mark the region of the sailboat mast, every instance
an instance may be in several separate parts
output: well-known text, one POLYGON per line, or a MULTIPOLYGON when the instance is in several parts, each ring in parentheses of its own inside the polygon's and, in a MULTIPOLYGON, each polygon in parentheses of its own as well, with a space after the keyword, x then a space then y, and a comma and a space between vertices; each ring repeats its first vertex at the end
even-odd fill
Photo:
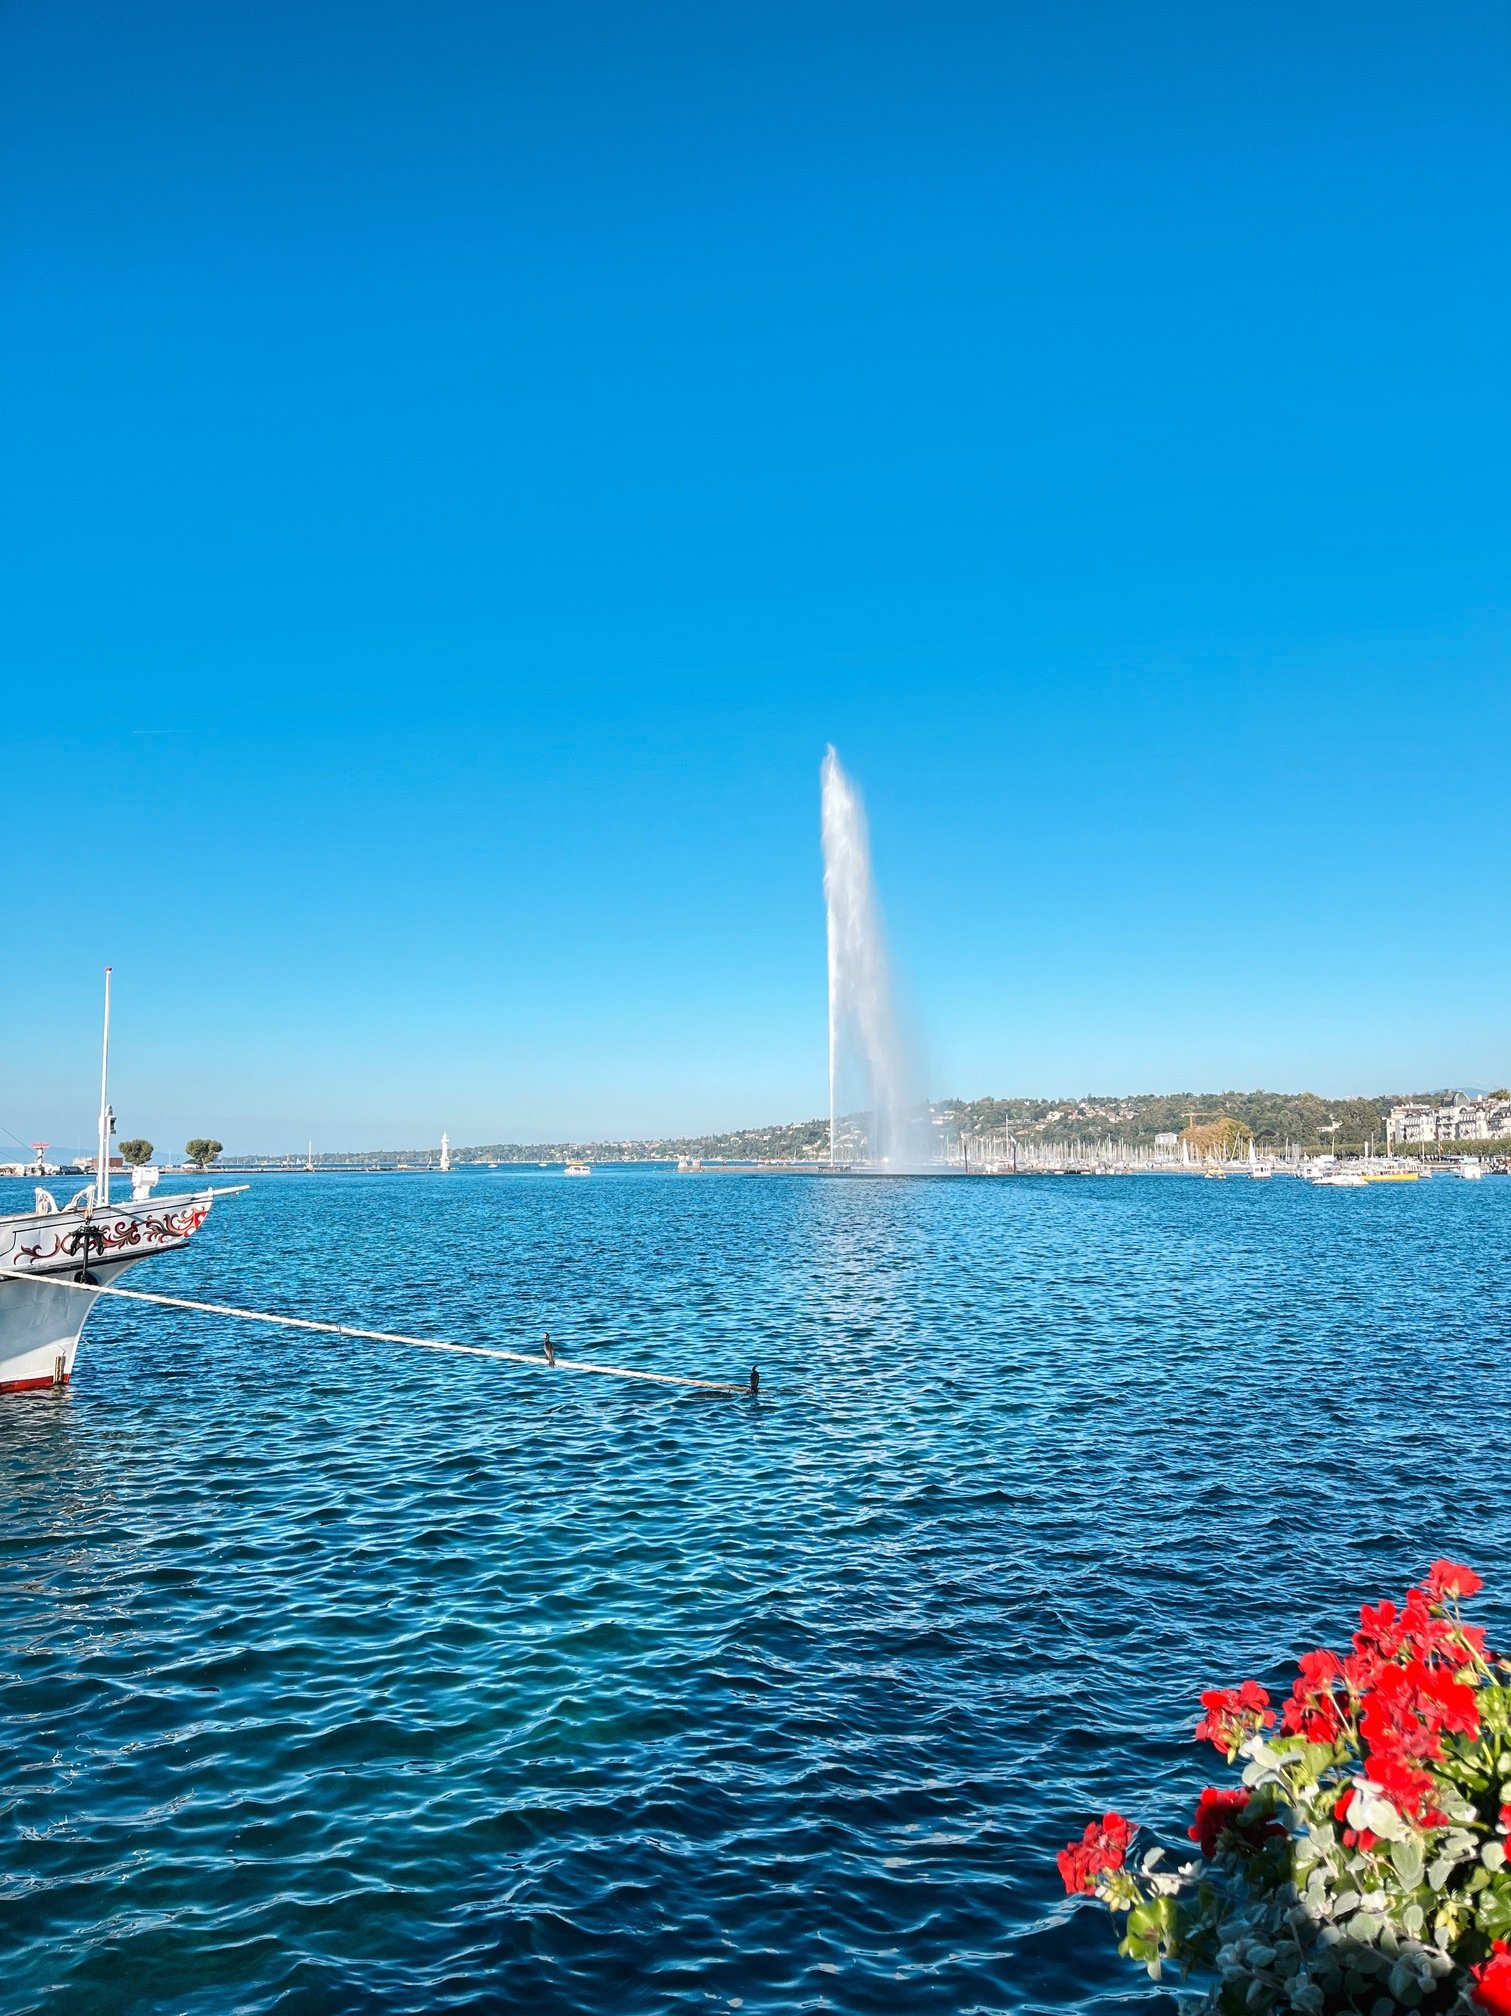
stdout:
POLYGON ((107 1102, 111 977, 111 967, 107 965, 104 971, 104 1015, 102 1045, 101 1088, 98 1128, 98 1153, 95 1190, 95 1203, 102 1208, 109 1206, 109 1138, 114 1123, 107 1102))

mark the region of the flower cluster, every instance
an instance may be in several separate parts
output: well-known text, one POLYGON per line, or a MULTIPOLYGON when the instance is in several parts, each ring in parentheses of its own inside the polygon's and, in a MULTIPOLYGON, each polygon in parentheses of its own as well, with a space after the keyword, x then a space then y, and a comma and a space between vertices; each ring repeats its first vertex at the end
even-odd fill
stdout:
POLYGON ((1081 1841, 1070 1843, 1058 1856, 1058 1866, 1067 1891, 1071 1894, 1094 1890, 1099 1875, 1123 1869, 1134 1830, 1129 1822, 1115 1812, 1107 1812, 1101 1822, 1088 1822, 1081 1841))
POLYGON ((1270 1696, 1263 1687, 1250 1679, 1236 1689, 1219 1689, 1203 1692, 1201 1700, 1205 1713, 1195 1730, 1196 1740, 1210 1740, 1231 1759, 1250 1736, 1265 1728, 1274 1726, 1276 1718, 1270 1707, 1270 1696))
POLYGON ((1305 1654, 1283 1716, 1284 1729, 1319 1747, 1361 1742, 1366 1779, 1407 1819, 1425 1828, 1446 1826, 1447 1818, 1435 1800, 1436 1781, 1429 1766, 1445 1762, 1444 1737, 1456 1734, 1475 1740, 1481 1732, 1474 1674, 1485 1666, 1484 1634, 1457 1618, 1457 1600, 1479 1592, 1482 1582, 1470 1568, 1439 1559, 1421 1585, 1409 1591, 1400 1609, 1390 1601, 1362 1608, 1350 1656, 1320 1650, 1305 1654))
POLYGON ((1348 1653, 1318 1649, 1304 1654, 1278 1723, 1267 1691, 1255 1681, 1205 1692, 1195 1735, 1244 1765, 1242 1785, 1204 1789, 1187 1833, 1203 1859, 1171 1869, 1156 1845, 1133 1867, 1130 1824, 1111 1813, 1058 1857, 1068 1893, 1096 1895, 1128 1921, 1120 1949, 1158 1973, 1167 1961, 1214 1978, 1210 2008, 1283 2016, 1382 2016, 1397 2008, 1428 2015, 1511 2016, 1511 1664, 1488 1654, 1483 1631, 1463 1621, 1459 1606, 1482 1589, 1480 1577, 1462 1564, 1440 1559, 1402 1601, 1364 1605, 1348 1653))

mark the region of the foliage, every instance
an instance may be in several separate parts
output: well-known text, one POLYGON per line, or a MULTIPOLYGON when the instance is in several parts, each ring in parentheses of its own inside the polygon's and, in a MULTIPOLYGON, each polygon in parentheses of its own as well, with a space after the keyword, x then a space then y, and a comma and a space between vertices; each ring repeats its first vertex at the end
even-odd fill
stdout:
POLYGON ((1228 1116, 1238 1121, 1263 1147, 1277 1149, 1287 1141, 1307 1149, 1361 1150, 1370 1139, 1383 1143, 1386 1117, 1392 1105, 1410 1102, 1437 1106, 1452 1094, 1440 1092, 1389 1093, 1371 1097, 1327 1100, 1314 1093, 1226 1092, 1119 1095, 1093 1093, 1081 1099, 1043 1100, 990 1098, 967 1102, 952 1099, 935 1108, 967 1132, 981 1134, 1009 1130, 1033 1140, 1057 1141, 1111 1138, 1130 1143, 1152 1143, 1157 1134, 1179 1132, 1228 1116))
POLYGON ((1231 1116, 1225 1115, 1208 1123, 1193 1123, 1182 1131, 1181 1138, 1195 1156, 1232 1159, 1246 1151, 1253 1137, 1250 1130, 1231 1116))
POLYGON ((186 1157, 203 1173, 222 1152, 223 1144, 217 1140, 197 1137, 188 1141, 185 1146, 186 1157))
POLYGON ((121 1141, 119 1145, 120 1155, 128 1167, 134 1168, 142 1166, 150 1162, 155 1148, 151 1142, 139 1137, 121 1141))
MULTIPOLYGON (((651 1160, 674 1160, 681 1156, 744 1162, 814 1162, 828 1158, 828 1122, 826 1118, 691 1137, 655 1137, 636 1140, 480 1144, 453 1152, 461 1159, 529 1163, 580 1158, 596 1163, 651 1160)), ((406 1156, 414 1151, 394 1151, 406 1156)))
POLYGON ((1511 2016, 1511 1874, 1506 1865, 1511 1823, 1511 1662, 1486 1653, 1483 1631, 1462 1621, 1460 1603, 1481 1589, 1480 1577, 1458 1564, 1440 1560, 1402 1602, 1363 1607, 1350 1654, 1306 1653, 1277 1730, 1268 1692, 1254 1682, 1206 1693, 1196 1734, 1244 1765, 1241 1785, 1204 1790, 1188 1833, 1201 1858, 1172 1868, 1157 1845, 1132 1867, 1133 1828, 1116 1813, 1092 1824, 1058 1858, 1068 1893, 1094 1893, 1127 1923, 1119 1948, 1158 1978, 1166 1962, 1211 1983, 1206 2008, 1223 2016, 1390 2016, 1397 2010, 1511 2016))

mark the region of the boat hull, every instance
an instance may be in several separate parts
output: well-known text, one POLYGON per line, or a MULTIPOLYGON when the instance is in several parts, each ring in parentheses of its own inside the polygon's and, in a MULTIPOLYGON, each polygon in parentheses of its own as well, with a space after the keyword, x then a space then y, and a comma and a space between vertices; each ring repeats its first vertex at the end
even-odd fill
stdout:
POLYGON ((0 1311, 0 1395, 64 1387, 70 1382, 84 1324, 99 1297, 90 1287, 108 1287, 145 1258, 186 1245, 208 1216, 214 1193, 206 1192, 139 1205, 30 1214, 0 1220, 0 1311))

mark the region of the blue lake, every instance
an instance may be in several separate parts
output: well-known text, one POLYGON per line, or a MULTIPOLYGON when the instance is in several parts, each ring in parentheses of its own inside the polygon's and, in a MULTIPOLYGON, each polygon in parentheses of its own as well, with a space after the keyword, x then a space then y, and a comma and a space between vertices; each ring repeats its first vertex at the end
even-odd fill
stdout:
POLYGON ((1481 1568, 1493 1641, 1511 1642, 1511 1180, 1320 1192, 1288 1180, 876 1181, 601 1171, 586 1183, 528 1172, 262 1179, 219 1206, 192 1248, 133 1272, 129 1285, 428 1335, 577 1353, 737 1380, 761 1366, 760 1400, 725 1399, 103 1302, 89 1321, 72 1390, 0 1400, 0 2013, 674 2012, 1172 2010, 1172 1999, 1117 1960, 1106 1918, 1063 1899, 1054 1852, 1109 1803, 1178 1838, 1216 1756, 1189 1740, 1201 1687, 1254 1675, 1276 1686, 1297 1649, 1346 1638, 1358 1601, 1397 1592, 1440 1552, 1481 1568))

